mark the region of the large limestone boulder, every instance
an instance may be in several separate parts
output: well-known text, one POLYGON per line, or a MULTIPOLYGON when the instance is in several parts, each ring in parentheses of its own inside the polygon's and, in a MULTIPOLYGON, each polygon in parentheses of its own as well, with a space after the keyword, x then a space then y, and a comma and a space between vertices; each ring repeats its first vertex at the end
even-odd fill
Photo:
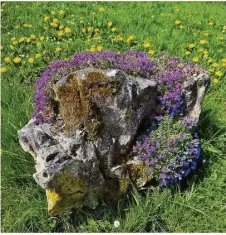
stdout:
MULTIPOLYGON (((35 118, 31 119, 27 125, 18 132, 20 143, 25 151, 31 153, 35 160, 36 170, 34 177, 37 183, 46 189, 49 213, 57 214, 70 208, 85 205, 94 209, 101 200, 111 200, 126 192, 131 180, 138 188, 144 186, 152 179, 152 175, 147 173, 145 165, 132 155, 132 147, 141 127, 146 121, 155 115, 158 109, 157 96, 157 84, 152 80, 145 79, 141 77, 129 75, 122 71, 114 69, 106 70, 88 68, 73 72, 69 75, 58 80, 53 86, 56 118, 54 122, 37 124, 35 118)), ((208 75, 205 73, 192 77, 190 81, 185 81, 183 91, 185 99, 185 113, 189 116, 199 117, 201 103, 208 84, 208 75)))

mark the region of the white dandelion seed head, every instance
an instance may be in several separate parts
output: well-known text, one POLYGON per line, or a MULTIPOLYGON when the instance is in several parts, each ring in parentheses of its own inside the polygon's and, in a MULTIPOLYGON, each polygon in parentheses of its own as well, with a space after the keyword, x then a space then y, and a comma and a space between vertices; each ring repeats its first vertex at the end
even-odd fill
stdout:
POLYGON ((120 222, 118 221, 114 221, 114 227, 118 228, 120 226, 120 222))

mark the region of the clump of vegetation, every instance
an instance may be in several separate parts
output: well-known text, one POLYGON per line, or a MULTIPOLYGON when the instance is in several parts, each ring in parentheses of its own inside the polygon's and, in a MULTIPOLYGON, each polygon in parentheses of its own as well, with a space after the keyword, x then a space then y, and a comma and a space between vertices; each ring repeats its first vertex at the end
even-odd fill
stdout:
POLYGON ((58 61, 49 65, 45 71, 41 75, 40 79, 36 82, 35 105, 35 111, 33 112, 33 116, 36 120, 37 124, 52 121, 54 116, 54 109, 52 108, 53 94, 53 84, 61 78, 77 70, 89 67, 104 69, 112 68, 121 70, 129 74, 138 75, 146 79, 154 79, 158 85, 159 95, 159 100, 162 105, 162 112, 165 113, 173 112, 175 114, 180 110, 180 106, 182 103, 181 94, 182 90, 181 83, 188 77, 195 73, 197 74, 203 71, 201 67, 191 63, 184 63, 180 58, 169 58, 165 55, 155 58, 150 58, 146 53, 137 51, 130 51, 118 54, 118 53, 110 51, 98 52, 94 53, 90 52, 82 52, 75 55, 73 59, 66 61, 58 61))
POLYGON ((140 159, 144 160, 145 164, 149 166, 149 173, 152 173, 160 185, 166 186, 173 183, 177 183, 181 180, 189 175, 192 171, 196 169, 197 165, 200 155, 200 146, 198 137, 197 133, 193 133, 193 128, 196 124, 196 122, 192 120, 180 121, 175 121, 172 116, 166 115, 154 128, 148 135, 144 135, 140 137, 136 144, 135 151, 140 159))

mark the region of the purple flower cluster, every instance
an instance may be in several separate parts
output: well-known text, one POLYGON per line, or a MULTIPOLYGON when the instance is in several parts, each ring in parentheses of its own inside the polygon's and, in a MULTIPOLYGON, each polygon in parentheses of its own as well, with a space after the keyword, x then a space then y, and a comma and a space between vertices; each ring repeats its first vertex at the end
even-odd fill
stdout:
POLYGON ((154 77, 154 78, 158 85, 158 89, 159 93, 158 100, 161 105, 161 107, 159 115, 169 114, 173 116, 180 114, 181 116, 183 113, 183 104, 182 89, 183 89, 182 85, 183 81, 190 78, 193 75, 201 72, 204 70, 200 67, 191 63, 182 63, 182 60, 178 58, 169 58, 164 54, 159 58, 161 58, 159 62, 158 71, 154 77))
POLYGON ((182 95, 182 81, 190 76, 194 73, 198 73, 201 68, 191 63, 183 63, 179 58, 169 58, 164 54, 158 58, 152 59, 145 53, 137 51, 131 51, 119 54, 111 51, 104 52, 93 53, 89 52, 76 53, 72 60, 64 61, 58 61, 48 65, 45 71, 41 73, 41 77, 36 84, 36 90, 34 104, 35 102, 35 109, 32 116, 36 119, 37 124, 54 120, 53 99, 53 95, 52 84, 62 77, 67 75, 74 71, 88 67, 93 67, 103 69, 115 68, 124 71, 129 74, 141 76, 146 79, 154 79, 158 85, 159 94, 158 98, 161 108, 159 115, 170 114, 174 116, 175 115, 183 112, 182 107, 183 100, 182 95))
MULTIPOLYGON (((192 134, 191 129, 189 129, 179 121, 174 121, 173 116, 166 115, 158 124, 156 129, 150 132, 150 134, 148 135, 141 136, 137 142, 135 148, 135 152, 138 157, 146 163, 150 168, 148 173, 152 173, 159 183, 160 185, 165 186, 178 182, 189 175, 193 171, 196 169, 197 165, 200 155, 200 146, 197 133, 192 134)), ((191 124, 195 122, 190 121, 191 124)))
POLYGON ((157 71, 157 62, 152 59, 146 54, 142 52, 135 51, 131 51, 124 53, 119 54, 111 51, 104 52, 99 52, 95 53, 85 52, 79 53, 74 56, 73 59, 66 61, 58 61, 54 63, 48 65, 47 69, 42 73, 40 79, 36 82, 35 105, 35 109, 32 116, 36 119, 37 124, 50 121, 54 118, 54 115, 52 101, 53 94, 51 84, 56 81, 61 77, 69 74, 74 71, 88 67, 93 67, 103 69, 108 69, 113 68, 125 71, 129 74, 142 76, 146 79, 150 79, 153 74, 157 71))
POLYGON ((192 171, 196 169, 200 154, 200 146, 197 133, 193 133, 198 121, 197 119, 180 118, 183 116, 183 108, 182 83, 187 79, 202 72, 202 68, 191 63, 184 63, 178 58, 168 58, 166 54, 163 54, 158 60, 158 70, 153 77, 158 85, 158 99, 160 106, 159 113, 154 117, 156 121, 153 121, 149 132, 145 131, 144 135, 139 137, 135 147, 135 153, 139 158, 144 160, 145 164, 150 167, 149 172, 153 174, 158 181, 160 185, 166 186, 170 184, 179 182, 182 179, 188 176, 192 171), (175 116, 179 116, 179 121, 174 121, 176 120, 175 116))

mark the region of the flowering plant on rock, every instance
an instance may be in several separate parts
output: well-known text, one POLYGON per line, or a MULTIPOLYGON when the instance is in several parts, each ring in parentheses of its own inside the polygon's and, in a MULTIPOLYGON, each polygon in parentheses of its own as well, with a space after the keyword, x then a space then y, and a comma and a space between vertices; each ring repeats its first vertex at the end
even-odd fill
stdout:
MULTIPOLYGON (((172 183, 176 183, 190 174, 196 168, 198 160, 200 156, 200 147, 197 133, 194 133, 193 128, 196 124, 197 120, 189 116, 185 117, 184 88, 184 83, 193 77, 205 72, 203 68, 190 62, 184 62, 178 58, 170 58, 164 53, 155 58, 151 58, 145 53, 137 51, 131 51, 119 54, 111 51, 93 53, 89 52, 82 52, 75 55, 72 60, 64 61, 58 61, 49 65, 42 74, 36 85, 35 104, 35 110, 33 114, 37 124, 53 122, 56 114, 57 104, 55 104, 53 87, 61 78, 79 70, 89 68, 96 68, 104 70, 111 69, 117 69, 133 76, 138 76, 144 79, 153 80, 157 85, 157 98, 156 102, 158 106, 155 115, 155 122, 152 124, 156 127, 150 131, 146 130, 146 134, 139 137, 135 148, 135 155, 149 167, 147 174, 152 174, 158 181, 162 185, 166 186, 172 183)), ((153 116, 148 119, 152 120, 153 116)))
POLYGON ((172 116, 166 115, 162 120, 155 125, 152 125, 153 128, 152 131, 145 135, 140 136, 136 144, 135 148, 135 152, 137 156, 145 162, 145 164, 149 166, 149 173, 152 173, 160 185, 166 186, 173 183, 177 183, 181 180, 185 178, 197 168, 197 164, 200 158, 200 146, 199 142, 198 135, 193 129, 196 125, 195 120, 190 120, 182 121, 174 120, 172 116))

